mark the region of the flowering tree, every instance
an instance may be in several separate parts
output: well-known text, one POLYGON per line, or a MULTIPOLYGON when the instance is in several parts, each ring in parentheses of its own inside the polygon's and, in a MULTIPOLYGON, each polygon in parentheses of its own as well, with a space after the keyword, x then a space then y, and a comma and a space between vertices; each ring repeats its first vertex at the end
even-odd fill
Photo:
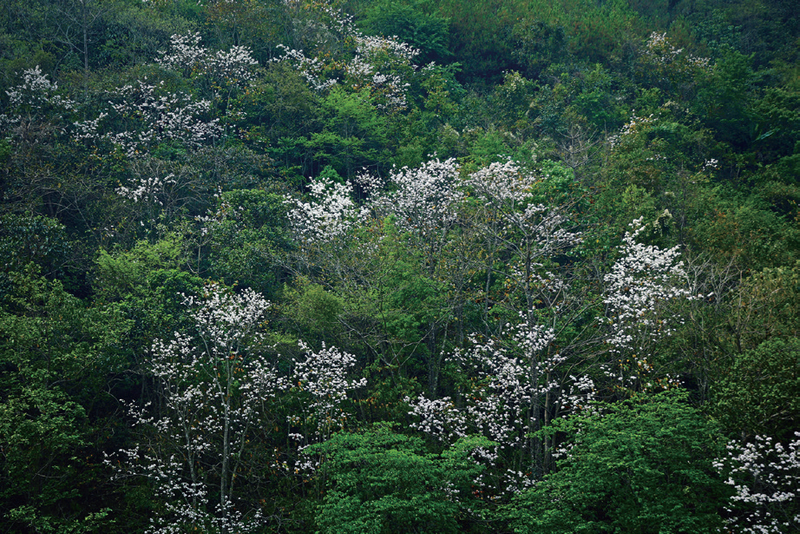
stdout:
POLYGON ((200 32, 186 35, 172 35, 169 50, 160 52, 160 56, 155 62, 163 68, 180 73, 186 78, 191 78, 199 84, 201 91, 213 101, 223 106, 226 111, 235 90, 249 86, 256 79, 255 68, 258 64, 247 47, 241 46, 233 46, 227 51, 221 50, 213 52, 200 44, 200 32))
MULTIPOLYGON (((472 432, 479 432, 498 444, 498 451, 504 457, 495 464, 508 470, 501 477, 505 491, 538 477, 550 462, 550 443, 532 435, 553 418, 576 408, 580 398, 591 397, 594 386, 590 379, 568 372, 566 365, 571 356, 556 349, 555 341, 570 310, 567 305, 570 299, 569 285, 551 262, 552 258, 580 242, 580 235, 568 228, 569 222, 561 209, 537 202, 538 187, 544 178, 524 170, 513 161, 489 165, 472 173, 459 183, 456 197, 457 215, 449 224, 460 224, 460 235, 468 235, 465 244, 477 251, 467 265, 474 273, 485 272, 483 292, 485 332, 469 335, 470 348, 449 353, 446 358, 456 365, 461 375, 471 378, 459 403, 449 398, 434 400, 421 396, 411 402, 411 412, 420 418, 416 426, 447 442, 472 432), (507 319, 492 333, 490 314, 507 319), (492 298, 499 282, 502 286, 502 297, 492 298)), ((429 208, 428 217, 436 216, 436 208, 429 208)), ((433 201, 435 207, 447 206, 446 202, 433 201)))
POLYGON ((286 201, 292 207, 288 214, 289 221, 298 241, 311 245, 328 243, 342 238, 363 219, 364 211, 357 207, 352 198, 353 189, 350 182, 340 183, 333 182, 330 178, 321 177, 311 181, 309 188, 310 201, 306 202, 288 197, 286 201))
POLYGON ((459 219, 458 209, 465 196, 463 191, 459 188, 459 166, 453 158, 443 161, 433 159, 414 169, 406 167, 391 172, 388 181, 391 192, 376 191, 376 178, 363 174, 357 178, 371 194, 369 204, 379 219, 394 214, 398 229, 415 236, 419 246, 424 252, 430 270, 434 271, 436 258, 440 256, 441 250, 448 237, 448 232, 459 219))
POLYGON ((397 39, 363 35, 355 26, 351 17, 338 12, 329 5, 321 4, 316 7, 328 22, 319 24, 320 28, 325 28, 332 41, 334 34, 345 46, 349 57, 344 58, 322 47, 310 58, 304 50, 281 45, 284 54, 274 61, 290 63, 304 78, 312 89, 323 94, 336 85, 342 86, 355 93, 365 91, 376 108, 388 113, 399 111, 407 107, 407 89, 416 68, 412 61, 420 54, 419 50, 397 39))
POLYGON ((722 475, 727 477, 726 482, 736 492, 729 498, 727 523, 734 533, 755 534, 800 532, 800 507, 798 501, 800 486, 800 432, 795 432, 795 438, 785 446, 768 436, 757 435, 751 442, 730 441, 727 445, 727 454, 715 461, 715 466, 722 475))
POLYGON ((157 382, 160 405, 130 406, 130 415, 146 437, 135 449, 121 451, 120 474, 142 475, 152 481, 163 506, 161 513, 152 522, 149 532, 170 533, 192 528, 214 532, 246 532, 256 527, 262 519, 259 510, 242 510, 237 507, 236 491, 237 471, 249 446, 252 432, 271 421, 269 405, 276 394, 288 386, 261 353, 263 316, 270 304, 258 294, 249 290, 238 295, 211 283, 202 297, 184 296, 184 304, 194 309, 195 335, 176 333, 171 340, 158 340, 153 344, 151 357, 145 369, 157 382))
POLYGON ((680 253, 677 246, 665 250, 653 245, 640 244, 635 240, 646 228, 641 218, 630 223, 632 231, 625 234, 620 250, 621 255, 605 278, 607 286, 604 301, 607 308, 606 317, 610 330, 607 340, 611 353, 617 360, 605 369, 608 374, 616 379, 621 387, 650 389, 677 385, 677 380, 667 375, 658 376, 652 360, 658 340, 672 333, 674 325, 664 313, 665 304, 675 299, 692 297, 691 291, 678 282, 686 279, 682 262, 676 260, 680 253))
MULTIPOLYGON (((290 432, 289 437, 297 442, 300 452, 304 451, 310 445, 327 441, 333 433, 344 428, 348 415, 342 406, 348 397, 348 392, 366 385, 366 378, 356 379, 348 377, 356 362, 354 356, 335 347, 325 347, 324 342, 320 351, 314 351, 301 340, 300 347, 306 354, 305 359, 294 362, 294 371, 292 377, 293 388, 300 398, 300 412, 288 416, 288 422, 295 431, 290 432)), ((316 468, 316 461, 306 455, 301 458, 296 470, 307 470, 316 468)))
POLYGON ((529 322, 533 320, 538 302, 542 302, 552 309, 559 305, 564 312, 563 303, 568 293, 567 280, 549 262, 555 256, 563 253, 581 241, 580 233, 570 230, 571 225, 563 207, 547 205, 539 201, 537 194, 539 188, 546 178, 521 168, 515 161, 496 162, 473 173, 466 179, 465 185, 471 192, 473 224, 481 252, 478 259, 485 274, 483 294, 485 324, 490 325, 490 309, 498 302, 514 313, 522 313, 529 322), (492 288, 500 280, 503 285, 502 297, 492 297, 492 288))
POLYGON ((60 95, 58 91, 58 84, 50 81, 37 64, 34 68, 24 70, 22 74, 22 83, 5 91, 9 98, 8 107, 9 113, 0 115, 0 125, 8 128, 23 127, 32 122, 34 118, 41 120, 45 117, 51 118, 76 110, 76 103, 67 97, 60 95))
POLYGON ((169 51, 161 51, 156 63, 163 69, 174 71, 196 82, 202 98, 183 91, 167 91, 163 81, 149 84, 147 77, 134 84, 127 84, 110 92, 108 106, 95 117, 74 124, 74 138, 81 140, 107 140, 131 158, 144 156, 164 141, 179 141, 189 148, 196 148, 220 138, 225 130, 220 118, 243 118, 242 114, 233 112, 230 104, 235 91, 248 86, 255 78, 254 68, 257 64, 246 47, 233 46, 230 50, 213 52, 200 45, 200 34, 172 35, 169 51))
POLYGON ((433 401, 422 395, 413 400, 408 398, 410 413, 420 418, 412 425, 449 445, 459 438, 476 433, 482 434, 497 444, 492 466, 504 468, 500 473, 500 492, 514 492, 541 476, 551 460, 552 443, 534 434, 552 419, 587 408, 594 395, 594 385, 590 377, 569 375, 562 367, 568 358, 550 349, 556 334, 553 329, 521 319, 517 324, 507 324, 497 338, 481 341, 476 334, 471 336, 472 348, 450 356, 458 365, 462 374, 475 376, 459 407, 448 397, 433 401))

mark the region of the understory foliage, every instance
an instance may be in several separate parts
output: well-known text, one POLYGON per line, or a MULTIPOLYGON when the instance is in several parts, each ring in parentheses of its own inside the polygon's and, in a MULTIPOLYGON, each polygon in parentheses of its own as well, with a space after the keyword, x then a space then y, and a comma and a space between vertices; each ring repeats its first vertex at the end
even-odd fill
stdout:
POLYGON ((798 494, 800 309, 800 135, 796 8, 791 2, 520 0, 202 0, 9 0, 0 14, 0 531, 12 533, 589 532, 800 532, 798 494))
POLYGON ((717 429, 681 400, 686 395, 664 392, 649 397, 635 396, 628 401, 607 405, 595 405, 594 412, 559 421, 550 431, 566 431, 575 435, 575 440, 559 450, 558 471, 545 477, 515 498, 520 507, 511 508, 513 531, 530 533, 545 532, 552 533, 589 531, 596 532, 718 532, 722 523, 716 507, 726 490, 715 473, 710 460, 718 453, 719 445, 714 439, 717 429))

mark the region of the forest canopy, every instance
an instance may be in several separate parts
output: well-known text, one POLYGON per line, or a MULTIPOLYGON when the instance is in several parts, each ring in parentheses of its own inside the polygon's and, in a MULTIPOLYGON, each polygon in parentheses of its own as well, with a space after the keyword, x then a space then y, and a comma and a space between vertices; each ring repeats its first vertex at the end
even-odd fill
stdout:
POLYGON ((345 533, 800 532, 800 206, 800 19, 788 0, 472 0, 5 0, 0 21, 0 531, 12 533, 345 533))

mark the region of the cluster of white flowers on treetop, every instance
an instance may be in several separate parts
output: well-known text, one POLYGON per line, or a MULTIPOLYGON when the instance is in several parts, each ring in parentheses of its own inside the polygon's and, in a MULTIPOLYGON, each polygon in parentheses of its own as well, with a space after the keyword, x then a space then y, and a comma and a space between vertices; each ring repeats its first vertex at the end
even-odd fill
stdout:
POLYGON ((159 196, 168 185, 176 183, 174 174, 171 173, 163 177, 159 176, 153 176, 143 177, 136 183, 130 187, 119 186, 116 190, 119 195, 135 202, 147 202, 160 205, 164 205, 159 196))
POLYGON ((172 35, 170 52, 162 52, 157 62, 163 68, 180 72, 185 76, 208 76, 212 82, 207 85, 211 87, 210 100, 193 98, 190 94, 182 92, 172 92, 166 89, 163 81, 155 84, 149 83, 146 78, 111 91, 107 109, 94 118, 74 123, 73 137, 78 140, 106 139, 131 158, 145 156, 153 146, 164 141, 177 140, 190 147, 197 147, 221 137, 224 130, 218 118, 209 119, 214 103, 219 102, 223 89, 227 95, 234 86, 245 86, 255 79, 254 67, 258 64, 246 47, 233 46, 229 51, 212 52, 199 44, 200 38, 198 33, 187 35, 172 35), (104 133, 100 133, 104 124, 111 128, 104 133))
POLYGON ((445 231, 456 222, 458 215, 457 207, 466 195, 458 188, 459 166, 453 158, 443 161, 433 159, 416 168, 403 167, 390 173, 389 181, 396 189, 388 193, 374 194, 370 200, 370 205, 381 218, 393 213, 396 217, 396 224, 401 230, 420 235, 425 238, 430 238, 445 231))
POLYGON ((366 214, 366 210, 356 206, 352 198, 353 188, 349 181, 343 184, 334 182, 329 178, 322 177, 313 180, 309 186, 309 194, 311 198, 309 202, 287 197, 286 202, 294 207, 288 212, 288 218, 297 239, 302 242, 319 244, 326 243, 343 236, 359 222, 363 220, 366 214))
POLYGON ((249 48, 242 46, 234 46, 228 51, 218 51, 214 53, 200 45, 200 32, 187 35, 171 35, 170 51, 159 51, 161 57, 155 61, 160 65, 169 70, 174 70, 188 75, 197 74, 207 74, 227 84, 245 85, 255 79, 254 67, 259 64, 252 56, 249 48))
POLYGON ((9 97, 9 106, 13 107, 26 105, 38 109, 46 105, 50 105, 70 110, 75 109, 75 103, 71 100, 55 93, 58 89, 58 84, 50 81, 46 75, 42 73, 38 64, 35 68, 24 70, 22 83, 5 92, 9 97))
POLYGON ((656 339, 671 332, 666 319, 659 315, 664 303, 674 299, 691 297, 691 290, 676 284, 686 278, 682 262, 677 260, 680 255, 679 246, 664 250, 654 245, 647 245, 637 242, 637 238, 647 227, 640 218, 633 221, 630 226, 634 231, 626 232, 620 249, 621 255, 604 278, 607 285, 606 295, 603 302, 608 306, 608 318, 612 331, 608 341, 617 352, 637 349, 643 334, 649 339, 656 339))
POLYGON ((259 511, 246 515, 234 509, 236 473, 254 428, 267 423, 272 415, 264 411, 269 400, 289 385, 261 354, 263 317, 270 303, 252 289, 236 294, 216 284, 208 284, 202 297, 184 296, 184 304, 191 309, 197 336, 175 333, 170 340, 155 340, 145 369, 156 381, 161 400, 156 411, 153 406, 131 407, 129 413, 135 424, 143 429, 143 443, 135 449, 120 451, 125 461, 118 466, 122 475, 136 475, 151 479, 166 512, 154 518, 149 532, 166 533, 213 529, 234 532, 249 532, 263 521, 259 511))
POLYGON ((481 239, 485 241, 485 248, 494 252, 486 258, 486 269, 494 270, 495 258, 503 256, 508 267, 492 274, 504 276, 508 294, 520 294, 524 296, 525 313, 531 313, 537 301, 548 294, 548 301, 561 294, 569 285, 555 273, 545 268, 545 262, 583 240, 579 232, 571 231, 569 219, 560 207, 547 205, 537 202, 537 190, 545 178, 524 169, 516 162, 510 160, 505 162, 496 162, 469 175, 464 182, 474 206, 474 218, 481 239))
POLYGON ((534 202, 535 189, 542 179, 535 174, 524 170, 513 159, 503 163, 495 162, 470 174, 463 183, 482 205, 485 216, 492 220, 498 233, 512 233, 517 235, 518 243, 512 247, 518 250, 529 247, 535 249, 537 257, 548 257, 565 248, 581 242, 580 233, 568 231, 564 226, 568 219, 557 208, 534 202))
POLYGON ((291 49, 283 44, 276 46, 283 50, 283 56, 272 60, 275 62, 287 62, 293 65, 296 70, 303 76, 314 91, 323 92, 332 86, 337 84, 339 80, 335 77, 326 77, 325 72, 331 68, 318 58, 310 58, 306 56, 302 50, 291 49))
POLYGON ((357 89, 368 88, 376 99, 378 108, 392 110, 399 110, 406 107, 406 90, 410 85, 401 73, 412 73, 415 67, 411 61, 421 52, 405 43, 400 42, 395 38, 386 38, 356 34, 355 39, 357 44, 355 57, 347 63, 345 67, 349 83, 357 89))
POLYGON ((351 17, 345 15, 326 3, 314 5, 325 18, 329 19, 333 27, 323 26, 340 35, 343 43, 355 43, 355 50, 350 49, 354 56, 349 59, 333 56, 329 53, 320 53, 315 57, 308 57, 303 50, 293 49, 283 45, 278 46, 284 50, 282 56, 272 61, 289 63, 301 74, 315 91, 322 92, 337 84, 341 84, 357 92, 367 89, 372 102, 377 109, 393 112, 404 109, 407 104, 407 89, 410 85, 409 77, 417 69, 412 60, 419 55, 420 51, 394 37, 365 36, 355 26, 351 17))
POLYGON ((469 337, 473 346, 467 350, 456 351, 449 358, 458 365, 464 374, 475 377, 473 389, 466 391, 458 406, 450 397, 432 401, 421 394, 417 399, 404 398, 410 409, 409 413, 419 419, 411 425, 439 440, 451 444, 459 438, 472 433, 480 433, 499 445, 497 450, 523 457, 524 471, 511 471, 503 475, 511 491, 526 486, 536 469, 529 464, 538 452, 532 449, 531 434, 541 428, 549 415, 563 415, 580 411, 594 397, 594 385, 589 377, 568 375, 562 368, 567 358, 551 348, 556 335, 552 328, 530 322, 521 315, 519 323, 506 325, 501 334, 495 338, 483 341, 475 334, 469 337))
POLYGON ((187 68, 189 73, 203 64, 208 55, 208 50, 200 45, 201 38, 199 32, 186 35, 175 34, 170 37, 170 48, 169 52, 163 51, 159 51, 160 58, 156 58, 156 63, 168 70, 182 71, 187 68))
POLYGON ((520 167, 518 163, 512 160, 508 160, 504 162, 495 162, 472 173, 465 181, 465 185, 473 190, 478 197, 501 206, 508 206, 512 210, 530 197, 534 188, 540 179, 532 173, 524 172, 520 167))
POLYGON ((646 117, 642 116, 637 116, 634 110, 628 122, 624 124, 619 133, 608 138, 612 148, 617 146, 628 137, 634 135, 642 129, 646 125, 655 123, 657 119, 653 114, 646 117))
POLYGON ((704 58, 684 53, 684 48, 676 48, 669 40, 666 33, 653 32, 649 37, 645 46, 645 54, 654 61, 663 64, 672 64, 685 57, 686 62, 685 67, 690 67, 703 68, 708 67, 710 62, 709 58, 704 58))
POLYGON ((753 441, 747 443, 735 441, 728 442, 726 456, 715 461, 714 466, 726 480, 726 484, 734 488, 735 494, 731 496, 727 519, 728 525, 735 532, 745 534, 779 534, 800 530, 800 492, 800 432, 795 432, 795 438, 785 446, 770 437, 757 435, 753 441))
POLYGON ((101 123, 109 114, 103 113, 96 119, 75 123, 76 130, 75 139, 87 139, 91 138, 106 139, 125 152, 127 156, 132 158, 146 155, 152 146, 161 142, 171 140, 179 140, 192 147, 199 146, 222 135, 222 129, 218 119, 206 120, 202 117, 210 110, 211 104, 207 100, 193 101, 189 94, 163 92, 163 82, 156 85, 147 83, 147 79, 138 81, 136 85, 126 85, 111 93, 113 100, 108 103, 114 116, 126 126, 120 131, 111 131, 101 135, 97 131, 101 123))
POLYGON ((0 126, 10 126, 19 124, 24 114, 36 114, 46 107, 54 107, 66 111, 74 111, 76 107, 75 101, 57 94, 58 84, 50 81, 37 64, 35 68, 23 70, 22 83, 5 91, 9 98, 8 108, 11 113, 0 115, 0 126))
POLYGON ((290 423, 300 424, 316 419, 312 435, 299 434, 294 437, 307 443, 326 438, 332 432, 341 428, 346 420, 346 415, 340 404, 346 400, 349 391, 366 386, 366 378, 357 379, 347 378, 356 363, 356 357, 335 347, 325 347, 324 342, 321 350, 313 351, 302 340, 299 344, 306 354, 305 359, 296 361, 293 374, 293 381, 298 391, 310 394, 311 401, 303 406, 308 410, 304 421, 296 416, 290 416, 290 423))
MULTIPOLYGON (((617 361, 605 372, 610 376, 614 376, 626 387, 638 384, 647 388, 657 384, 644 379, 654 370, 649 360, 654 344, 660 339, 671 334, 673 330, 672 320, 663 313, 666 304, 677 299, 692 299, 693 295, 687 284, 682 262, 677 260, 680 255, 679 246, 666 249, 637 242, 637 238, 646 228, 641 217, 630 224, 632 231, 626 232, 620 250, 621 254, 604 279, 607 285, 603 302, 606 306, 606 320, 611 330, 606 340, 617 361)), ((675 385, 674 379, 667 377, 656 380, 659 385, 675 385)))

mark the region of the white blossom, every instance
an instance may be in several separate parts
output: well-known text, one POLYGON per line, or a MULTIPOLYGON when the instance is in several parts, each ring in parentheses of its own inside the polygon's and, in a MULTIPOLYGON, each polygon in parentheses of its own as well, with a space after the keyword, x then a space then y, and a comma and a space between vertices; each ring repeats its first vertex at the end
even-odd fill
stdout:
POLYGON ((8 127, 20 124, 23 114, 36 115, 44 112, 46 107, 52 107, 63 112, 76 110, 76 103, 67 97, 59 95, 57 83, 50 81, 38 65, 31 69, 24 69, 22 77, 22 83, 5 91, 9 98, 8 107, 10 113, 0 115, 0 126, 8 127))
POLYGON ((189 95, 184 93, 161 93, 162 82, 157 85, 149 84, 146 79, 138 81, 136 85, 123 86, 112 93, 114 100, 108 102, 112 111, 128 125, 128 129, 115 132, 107 132, 102 136, 121 149, 130 157, 145 156, 152 145, 168 140, 180 140, 191 146, 199 146, 222 135, 222 128, 219 123, 219 119, 206 120, 202 117, 210 110, 211 103, 205 100, 193 101, 189 95))
MULTIPOLYGON (((395 189, 391 192, 374 194, 370 200, 370 205, 380 218, 391 214, 396 216, 396 223, 399 229, 419 235, 426 240, 441 238, 457 219, 459 203, 466 197, 458 186, 459 166, 453 158, 443 161, 433 159, 416 168, 404 167, 398 170, 392 170, 389 177, 389 184, 395 189)), ((360 181, 369 182, 365 177, 361 176, 360 181)))
POLYGON ((795 432, 795 438, 785 446, 768 436, 757 435, 751 442, 731 441, 726 445, 726 455, 713 463, 715 467, 735 491, 731 497, 727 517, 728 527, 734 532, 744 534, 781 534, 800 530, 800 508, 797 503, 800 499, 800 432, 795 432))
POLYGON ((285 202, 293 207, 288 214, 289 221, 299 241, 312 244, 326 243, 343 236, 360 222, 364 220, 366 211, 357 207, 352 198, 353 187, 348 180, 345 184, 333 182, 330 178, 321 177, 313 180, 309 186, 310 202, 287 197, 285 202))
MULTIPOLYGON (((159 339, 154 342, 146 369, 159 387, 161 402, 157 412, 151 404, 143 406, 129 405, 128 413, 136 426, 142 429, 143 442, 136 448, 119 451, 118 476, 141 476, 152 480, 158 497, 167 513, 153 517, 148 533, 170 533, 196 529, 201 531, 252 532, 264 521, 258 509, 246 514, 235 508, 235 472, 254 426, 265 423, 271 415, 263 411, 270 399, 289 385, 259 352, 263 337, 259 329, 269 304, 262 296, 249 289, 238 295, 211 283, 202 297, 184 296, 184 305, 191 309, 196 329, 196 336, 176 332, 170 339, 159 339), (204 474, 207 470, 218 474, 216 480, 204 474), (219 496, 216 504, 210 502, 212 493, 219 496)), ((112 457, 106 461, 114 466, 112 457)))
MULTIPOLYGON (((347 399, 348 392, 366 386, 366 378, 355 379, 347 378, 356 362, 356 357, 335 347, 326 347, 324 343, 321 350, 315 352, 301 340, 299 344, 306 354, 305 359, 296 361, 292 380, 298 391, 309 393, 311 401, 303 407, 308 411, 307 417, 316 419, 316 427, 313 436, 299 435, 306 443, 310 440, 327 437, 335 430, 341 429, 347 417, 340 405, 347 399)), ((291 422, 301 423, 299 416, 291 416, 291 422)))
MULTIPOLYGON (((620 256, 604 279, 607 285, 603 302, 607 305, 606 319, 610 331, 607 341, 618 361, 614 371, 608 370, 624 387, 639 381, 654 369, 648 359, 655 342, 672 333, 675 321, 663 313, 665 304, 673 300, 692 298, 691 292, 685 284, 686 276, 682 262, 677 260, 680 255, 679 246, 664 250, 654 245, 647 245, 637 242, 637 238, 647 227, 639 218, 630 224, 632 231, 626 232, 620 250, 620 256), (623 365, 623 357, 634 358, 630 365, 623 365)), ((665 377, 668 383, 674 383, 673 379, 665 377)))

